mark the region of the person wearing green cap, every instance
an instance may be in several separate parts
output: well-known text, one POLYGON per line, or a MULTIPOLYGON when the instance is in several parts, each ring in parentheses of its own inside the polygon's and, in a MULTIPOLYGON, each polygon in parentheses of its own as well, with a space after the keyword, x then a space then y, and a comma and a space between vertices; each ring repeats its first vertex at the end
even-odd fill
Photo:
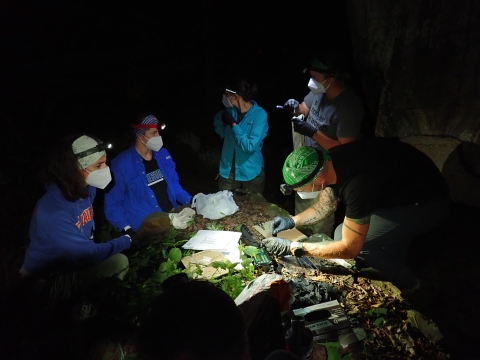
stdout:
POLYGON ((407 249, 414 237, 432 230, 446 215, 449 203, 447 184, 433 161, 414 147, 395 138, 368 138, 335 147, 325 154, 310 147, 301 147, 293 151, 286 159, 283 169, 285 184, 300 194, 319 194, 318 199, 314 205, 303 212, 292 217, 274 217, 271 231, 273 235, 296 226, 316 223, 333 213, 341 200, 346 206, 344 221, 336 228, 333 240, 317 243, 306 242, 302 243, 274 237, 263 240, 267 251, 276 256, 290 255, 326 258, 356 259, 358 267, 372 267, 379 271, 406 295, 419 288, 419 281, 407 265, 407 249))
MULTIPOLYGON (((303 145, 309 146, 322 151, 328 150, 335 146, 351 142, 359 137, 361 125, 364 115, 364 110, 361 100, 351 88, 345 85, 345 80, 348 76, 346 68, 339 59, 338 55, 331 52, 319 57, 314 57, 307 69, 311 77, 308 84, 310 91, 301 103, 294 99, 289 99, 282 107, 294 115, 292 119, 293 133, 292 131, 294 149, 303 145)), ((331 234, 333 229, 334 214, 312 227, 315 232, 331 234)), ((295 195, 295 214, 300 213, 314 204, 316 198, 303 199, 295 195)))

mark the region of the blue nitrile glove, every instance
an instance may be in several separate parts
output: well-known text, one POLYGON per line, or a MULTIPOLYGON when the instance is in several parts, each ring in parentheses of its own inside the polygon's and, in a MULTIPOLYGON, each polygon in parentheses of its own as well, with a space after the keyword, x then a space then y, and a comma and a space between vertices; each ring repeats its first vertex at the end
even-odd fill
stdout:
POLYGON ((293 99, 289 99, 283 106, 283 109, 288 111, 293 114, 294 114, 296 110, 299 106, 299 102, 297 100, 293 99))
POLYGON ((272 237, 262 240, 262 244, 265 248, 268 253, 273 255, 280 256, 291 255, 290 247, 291 241, 287 239, 281 238, 272 237))
POLYGON ((271 226, 271 234, 274 235, 281 231, 291 229, 295 227, 295 223, 292 217, 280 217, 278 216, 273 219, 271 226))
POLYGON ((236 121, 233 117, 229 110, 228 109, 224 109, 222 115, 222 121, 225 125, 229 125, 232 126, 236 121))
POLYGON ((303 120, 303 115, 300 115, 300 116, 292 118, 293 128, 294 126, 294 131, 302 135, 308 136, 309 137, 313 137, 317 130, 314 126, 310 124, 303 120))

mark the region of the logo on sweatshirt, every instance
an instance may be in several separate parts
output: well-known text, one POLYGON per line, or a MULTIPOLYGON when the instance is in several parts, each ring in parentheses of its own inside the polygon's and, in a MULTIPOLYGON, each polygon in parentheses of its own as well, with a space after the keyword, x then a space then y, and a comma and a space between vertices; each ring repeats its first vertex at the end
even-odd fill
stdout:
POLYGON ((93 219, 94 212, 93 211, 93 207, 91 204, 90 207, 84 210, 80 216, 79 215, 79 220, 76 224, 77 228, 80 230, 82 226, 86 225, 85 224, 93 219))

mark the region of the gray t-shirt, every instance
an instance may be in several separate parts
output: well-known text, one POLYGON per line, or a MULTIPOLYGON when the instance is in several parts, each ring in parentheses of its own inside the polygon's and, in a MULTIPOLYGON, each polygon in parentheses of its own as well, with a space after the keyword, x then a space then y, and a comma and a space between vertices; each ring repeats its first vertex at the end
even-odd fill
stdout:
MULTIPOLYGON (((335 98, 330 100, 323 94, 314 94, 311 92, 304 98, 304 102, 309 109, 309 114, 306 121, 314 126, 321 132, 330 138, 336 140, 340 137, 351 137, 356 138, 360 135, 361 122, 364 116, 364 109, 360 99, 351 88, 347 88, 335 98)), ((313 147, 323 151, 324 149, 310 137, 305 136, 304 145, 313 147)))

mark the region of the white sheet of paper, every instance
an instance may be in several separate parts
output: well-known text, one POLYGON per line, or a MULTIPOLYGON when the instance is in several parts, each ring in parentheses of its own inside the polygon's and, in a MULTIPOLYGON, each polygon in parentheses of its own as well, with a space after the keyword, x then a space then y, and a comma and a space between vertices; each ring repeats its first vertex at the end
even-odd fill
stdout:
POLYGON ((241 236, 241 232, 226 231, 208 230, 199 230, 196 235, 187 242, 182 247, 186 249, 199 250, 211 250, 225 252, 229 253, 238 247, 239 240, 241 236))

